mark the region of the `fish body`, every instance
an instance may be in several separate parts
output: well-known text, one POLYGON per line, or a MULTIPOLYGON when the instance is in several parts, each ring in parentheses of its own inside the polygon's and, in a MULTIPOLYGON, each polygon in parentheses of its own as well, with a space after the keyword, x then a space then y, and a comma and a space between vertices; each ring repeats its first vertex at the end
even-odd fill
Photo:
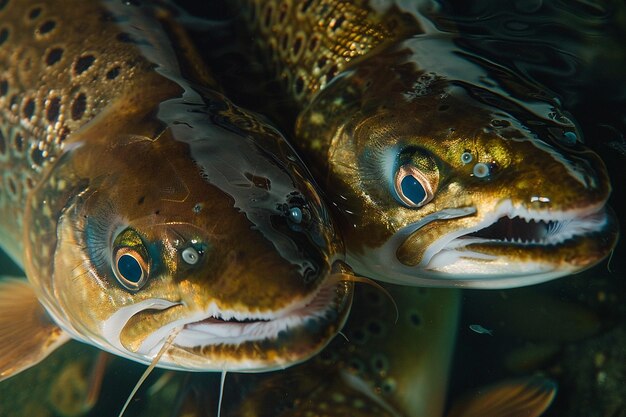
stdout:
POLYGON ((163 11, 120 1, 49 1, 44 3, 12 0, 0 2, 0 245, 25 269, 28 280, 8 279, 0 281, 0 380, 31 366, 71 337, 141 363, 151 363, 160 351, 159 367, 191 371, 224 370, 256 371, 282 368, 306 359, 327 344, 346 318, 351 298, 351 285, 330 277, 332 264, 342 250, 340 239, 304 165, 280 133, 258 115, 235 106, 218 91, 192 49, 163 11))
POLYGON ((582 133, 544 88, 463 48, 453 35, 430 30, 424 34, 418 20, 403 2, 333 1, 324 0, 297 2, 240 0, 246 20, 262 53, 283 82, 285 95, 297 106, 294 140, 334 207, 345 238, 348 263, 357 273, 393 283, 448 287, 501 288, 534 284, 583 270, 601 261, 614 247, 618 233, 616 218, 606 206, 611 187, 603 161, 582 144, 582 133))

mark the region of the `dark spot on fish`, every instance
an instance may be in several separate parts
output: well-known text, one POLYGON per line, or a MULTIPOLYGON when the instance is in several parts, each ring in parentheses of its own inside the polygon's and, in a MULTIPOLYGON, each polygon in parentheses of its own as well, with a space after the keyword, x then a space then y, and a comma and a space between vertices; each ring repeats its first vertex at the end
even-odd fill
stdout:
POLYGON ((31 162, 35 165, 39 166, 39 167, 43 166, 44 161, 45 159, 43 155, 43 151, 38 148, 39 147, 34 147, 31 151, 30 156, 31 162))
POLYGON ((358 359, 353 358, 349 360, 348 365, 349 369, 356 373, 362 373, 365 369, 365 367, 362 361, 358 359))
POLYGON ((74 72, 77 76, 88 70, 95 61, 95 57, 92 55, 86 55, 79 58, 78 58, 74 65, 74 72))
POLYGON ((391 378, 387 378, 382 382, 381 386, 381 390, 382 390, 384 394, 390 394, 395 391, 396 385, 395 381, 391 378))
POLYGON ((39 33, 42 34, 46 34, 52 31, 56 26, 56 22, 53 20, 48 20, 42 24, 39 28, 39 33))
POLYGON ((156 210, 154 213, 155 215, 159 215, 160 214, 160 210, 156 210))
POLYGON ((86 94, 80 92, 74 99, 71 105, 71 116, 73 120, 80 120, 84 115, 86 110, 87 104, 86 94))
POLYGON ((56 122, 58 119, 59 114, 60 110, 60 98, 58 97, 53 97, 51 98, 50 98, 47 104, 46 113, 46 117, 49 122, 52 123, 56 122))
POLYGON ((320 57, 317 62, 318 68, 323 68, 327 63, 327 58, 325 57, 320 57))
POLYGON ((268 5, 265 11, 263 22, 264 27, 267 29, 271 26, 272 15, 273 13, 273 9, 271 5, 268 5))
POLYGON ((199 203, 195 204, 192 210, 193 212, 197 214, 201 212, 204 206, 202 203, 199 203))
POLYGON ((375 354, 371 359, 371 365, 375 372, 380 373, 386 372, 389 368, 389 362, 387 358, 383 355, 379 354, 375 354))
POLYGON ((27 98, 23 107, 22 112, 24 117, 30 120, 33 116, 35 111, 35 103, 33 99, 31 98, 27 98))
POLYGON ((23 152, 24 148, 24 142, 23 137, 21 134, 17 133, 14 136, 13 140, 15 149, 19 152, 23 152))
POLYGON ((307 0, 303 3, 302 3, 300 8, 300 12, 305 13, 306 13, 313 3, 313 0, 307 0))
POLYGON ((42 11, 41 7, 33 7, 35 8, 31 9, 28 15, 28 17, 30 20, 34 20, 38 18, 40 16, 42 11))
POLYGON ((342 15, 332 21, 331 22, 330 28, 333 32, 339 29, 344 22, 345 20, 345 16, 342 15))
POLYGON ((12 110, 13 111, 17 113, 17 112, 16 108, 14 111, 14 107, 17 108, 20 101, 20 98, 18 94, 13 94, 10 99, 10 107, 12 110))
POLYGON ((287 32, 283 34, 281 40, 281 46, 280 44, 281 50, 285 51, 288 49, 290 37, 290 33, 288 32, 287 32))
POLYGON ((116 78, 120 73, 120 68, 121 67, 117 66, 108 71, 106 74, 106 78, 110 80, 112 80, 116 78))
POLYGON ((142 205, 143 204, 145 200, 145 196, 141 196, 138 200, 137 203, 138 205, 142 205))
POLYGON ((8 38, 9 34, 9 30, 7 28, 3 28, 1 29, 0 30, 0 46, 1 46, 5 43, 8 38))
POLYGON ((438 107, 438 111, 445 111, 449 109, 449 105, 442 105, 438 107))
POLYGON ((6 152, 6 140, 3 132, 0 129, 0 155, 4 155, 6 152))
POLYGON ((361 329, 357 329, 353 331, 352 335, 352 339, 358 344, 364 344, 367 339, 365 332, 361 329))
POLYGON ((287 3, 283 2, 284 3, 281 3, 279 7, 279 11, 277 19, 277 23, 280 24, 284 23, 285 19, 286 19, 289 6, 287 3))
POLYGON ((8 92, 8 87, 9 89, 8 82, 6 79, 4 79, 0 81, 0 97, 5 97, 8 92))
POLYGON ((418 327, 421 325, 422 321, 421 316, 416 312, 411 312, 409 315, 409 320, 412 325, 416 327, 418 327))
POLYGON ((325 81, 329 82, 330 81, 336 76, 338 69, 337 65, 335 63, 329 70, 327 74, 327 80, 325 81))
POLYGON ((380 321, 375 320, 371 320, 367 325, 367 329, 369 333, 375 336, 380 336, 383 332, 383 326, 380 321))
POLYGON ((298 76, 296 79, 294 89, 295 87, 295 92, 296 96, 297 96, 301 95, 304 90, 304 80, 302 76, 298 76))
POLYGON ((10 0, 0 0, 0 10, 4 9, 5 8, 9 1, 10 0))
POLYGON ((271 183, 270 179, 266 178, 267 177, 258 176, 248 172, 243 173, 245 176, 255 187, 270 191, 271 187, 271 183))
POLYGON ((313 35, 310 39, 309 41, 308 48, 310 52, 314 52, 318 46, 319 44, 319 38, 317 35, 313 35))
POLYGON ((301 49, 303 43, 303 39, 302 35, 298 35, 294 41, 292 51, 293 51, 293 55, 297 56, 299 53, 301 49))
POLYGON ((64 50, 61 48, 56 47, 50 50, 46 56, 45 61, 48 66, 51 66, 60 61, 63 55, 64 50))
POLYGON ((33 189, 35 186, 34 180, 30 177, 27 177, 26 180, 26 185, 29 190, 33 189))
POLYGON ((8 178, 8 184, 10 193, 14 195, 17 195, 17 186, 15 182, 15 180, 12 175, 9 175, 8 178))

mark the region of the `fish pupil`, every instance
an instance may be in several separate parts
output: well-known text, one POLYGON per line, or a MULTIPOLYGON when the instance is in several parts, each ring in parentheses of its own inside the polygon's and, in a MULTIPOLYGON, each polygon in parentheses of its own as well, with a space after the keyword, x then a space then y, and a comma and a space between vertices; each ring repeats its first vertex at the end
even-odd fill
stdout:
POLYGON ((411 175, 407 175, 402 179, 401 184, 401 190, 404 196, 415 204, 420 204, 426 197, 426 192, 424 188, 421 184, 415 177, 411 175))
POLYGON ((118 260, 117 264, 117 268, 122 277, 132 283, 138 283, 141 279, 143 275, 142 269, 138 261, 131 255, 126 254, 121 256, 118 260))

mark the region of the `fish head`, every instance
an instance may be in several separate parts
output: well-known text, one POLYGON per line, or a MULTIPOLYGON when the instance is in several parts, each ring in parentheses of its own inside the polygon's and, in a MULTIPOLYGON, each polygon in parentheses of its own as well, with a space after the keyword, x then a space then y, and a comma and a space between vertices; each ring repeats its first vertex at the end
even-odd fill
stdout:
MULTIPOLYGON (((73 143, 52 169, 49 177, 36 191, 33 201, 63 201, 49 211, 34 205, 27 215, 31 226, 28 261, 29 277, 39 289, 41 300, 56 322, 74 337, 121 356, 149 364, 169 339, 171 343, 156 366, 173 369, 204 371, 260 371, 285 367, 304 360, 318 351, 341 329, 351 302, 351 286, 331 277, 331 267, 342 247, 331 220, 306 171, 277 147, 260 149, 248 144, 253 135, 242 137, 219 129, 210 131, 209 137, 228 136, 229 141, 239 140, 242 150, 239 154, 225 154, 211 165, 201 159, 214 151, 185 142, 184 133, 167 128, 158 135, 122 137, 113 144, 73 143), (245 161, 251 161, 256 170, 248 172, 245 161), (46 237, 36 234, 54 228, 46 237), (39 246, 47 245, 44 254, 39 246)), ((264 140, 278 141, 283 137, 272 134, 264 140)))
POLYGON ((445 73, 429 72, 408 61, 401 50, 364 61, 331 82, 301 117, 311 125, 324 118, 334 135, 329 150, 331 175, 342 179, 333 198, 341 208, 349 263, 359 273, 391 282, 421 285, 499 288, 534 284, 580 271, 597 263, 608 255, 616 242, 617 228, 614 216, 606 205, 611 189, 605 166, 599 157, 582 144, 580 131, 560 110, 557 104, 538 100, 529 104, 514 99, 495 83, 488 85, 445 73))

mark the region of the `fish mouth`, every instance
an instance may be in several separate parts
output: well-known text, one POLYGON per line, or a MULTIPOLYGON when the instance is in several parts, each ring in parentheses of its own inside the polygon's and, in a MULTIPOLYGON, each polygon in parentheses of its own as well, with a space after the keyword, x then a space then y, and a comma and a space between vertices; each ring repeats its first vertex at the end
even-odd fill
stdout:
POLYGON ((148 364, 157 356, 170 336, 174 335, 171 346, 167 347, 157 366, 163 368, 190 371, 219 371, 258 372, 284 368, 303 361, 320 351, 339 331, 347 318, 352 298, 352 284, 334 279, 319 286, 317 290, 306 297, 295 301, 283 308, 271 311, 254 312, 231 309, 220 309, 214 301, 200 311, 187 305, 184 301, 172 302, 159 299, 146 300, 123 308, 108 322, 117 324, 108 326, 107 339, 114 341, 115 353, 148 364))
MULTIPOLYGON (((529 285, 582 270, 595 264, 608 255, 616 240, 617 233, 610 233, 610 225, 614 223, 610 212, 603 204, 570 211, 536 210, 514 205, 509 199, 498 206, 493 212, 483 216, 482 220, 471 227, 457 230, 434 241, 425 252, 419 267, 435 272, 449 274, 453 277, 469 280, 492 276, 495 280, 510 280, 501 287, 517 286, 526 277, 523 285, 529 285)), ((493 288, 494 280, 489 285, 493 288)))

